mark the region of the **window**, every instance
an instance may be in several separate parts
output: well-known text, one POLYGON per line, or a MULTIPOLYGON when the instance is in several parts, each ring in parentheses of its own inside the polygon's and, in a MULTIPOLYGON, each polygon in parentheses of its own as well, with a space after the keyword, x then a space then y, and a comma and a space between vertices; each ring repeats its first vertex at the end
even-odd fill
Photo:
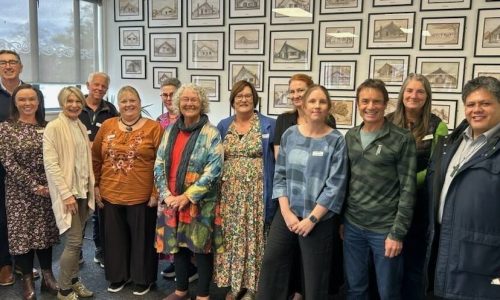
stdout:
POLYGON ((88 74, 99 69, 99 48, 97 40, 99 26, 98 21, 98 6, 91 1, 75 0, 70 1, 50 0, 18 0, 14 2, 10 0, 0 0, 0 49, 10 49, 19 53, 24 66, 21 77, 23 81, 39 84, 40 88, 44 94, 46 109, 58 109, 57 95, 62 86, 73 85, 84 85, 86 81, 88 74))

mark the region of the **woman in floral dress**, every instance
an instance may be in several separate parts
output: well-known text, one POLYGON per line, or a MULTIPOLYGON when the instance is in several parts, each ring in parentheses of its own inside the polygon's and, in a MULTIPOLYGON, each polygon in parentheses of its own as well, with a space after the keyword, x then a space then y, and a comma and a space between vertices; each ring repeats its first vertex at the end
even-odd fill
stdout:
POLYGON ((0 124, 0 160, 6 170, 6 206, 9 246, 9 251, 15 258, 16 263, 21 269, 23 273, 23 299, 36 299, 33 278, 33 260, 36 253, 41 266, 43 277, 40 289, 49 291, 53 294, 57 293, 58 287, 52 272, 52 246, 58 242, 58 231, 51 205, 43 163, 42 144, 43 133, 46 123, 44 119, 44 106, 39 96, 39 92, 30 85, 22 84, 14 90, 11 104, 12 110, 10 120, 0 124))
POLYGON ((264 233, 265 223, 271 221, 276 207, 271 198, 273 174, 274 170, 273 137, 275 126, 275 121, 258 113, 254 110, 258 103, 258 95, 253 85, 245 81, 239 81, 233 85, 230 101, 231 105, 235 111, 235 115, 221 121, 218 126, 223 139, 225 157, 222 180, 221 195, 221 213, 225 252, 216 255, 215 282, 219 287, 231 287, 231 291, 227 294, 226 299, 235 299, 244 293, 243 299, 254 299, 256 291, 265 244, 264 233))

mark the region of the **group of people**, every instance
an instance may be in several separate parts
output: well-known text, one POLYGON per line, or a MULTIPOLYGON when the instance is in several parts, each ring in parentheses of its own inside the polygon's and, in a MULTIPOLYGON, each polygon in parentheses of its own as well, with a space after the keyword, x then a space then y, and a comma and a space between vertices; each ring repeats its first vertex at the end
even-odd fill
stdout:
POLYGON ((87 219, 93 214, 96 251, 94 261, 104 267, 109 292, 114 294, 133 282, 133 295, 146 295, 157 279, 159 254, 172 263, 161 274, 175 279, 175 289, 165 300, 190 299, 189 286, 194 268, 198 276, 196 299, 210 299, 210 283, 227 289, 226 299, 328 299, 345 284, 348 299, 367 299, 375 293, 382 299, 423 299, 430 289, 437 296, 452 299, 500 299, 500 221, 498 217, 500 188, 500 81, 491 77, 478 77, 465 84, 462 96, 466 118, 450 135, 445 122, 431 112, 432 90, 425 76, 411 73, 401 87, 395 112, 385 115, 389 95, 382 80, 367 79, 356 89, 356 105, 363 122, 342 135, 336 128, 329 91, 304 74, 294 74, 289 81, 289 99, 294 109, 273 119, 256 111, 259 98, 254 86, 247 81, 234 82, 229 101, 235 114, 214 125, 209 121, 209 100, 202 87, 170 78, 161 85, 161 98, 167 111, 155 121, 142 116, 141 97, 136 89, 126 85, 117 92, 117 107, 104 99, 111 80, 106 73, 91 73, 87 81, 88 96, 75 87, 63 87, 58 96, 61 113, 50 123, 45 122, 42 92, 18 79, 23 67, 18 54, 9 50, 0 50, 0 176, 0 285, 14 284, 13 265, 19 268, 23 279, 23 299, 35 299, 33 259, 37 254, 42 274, 42 289, 56 295, 58 299, 76 299, 94 296, 78 277, 84 227, 87 219), (61 239, 64 244, 57 281, 52 272, 52 249, 61 239))

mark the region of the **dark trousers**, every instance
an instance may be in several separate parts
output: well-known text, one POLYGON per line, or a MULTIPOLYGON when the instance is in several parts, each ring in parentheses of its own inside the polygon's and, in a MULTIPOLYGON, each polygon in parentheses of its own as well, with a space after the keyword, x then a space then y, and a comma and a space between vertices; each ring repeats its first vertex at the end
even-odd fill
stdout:
POLYGON ((293 248, 300 248, 301 258, 304 275, 304 289, 303 294, 306 299, 327 299, 332 254, 334 222, 332 218, 319 222, 312 230, 307 237, 301 237, 294 233, 289 231, 283 218, 279 210, 275 215, 268 238, 261 271, 257 299, 262 300, 281 300, 287 299, 289 283, 293 257, 293 248))
POLYGON ((37 256, 42 270, 52 270, 52 247, 44 249, 33 249, 28 252, 24 254, 19 255, 15 255, 16 265, 20 267, 24 275, 33 273, 34 258, 35 252, 37 256))
POLYGON ((117 205, 104 201, 105 225, 105 274, 108 281, 114 283, 130 279, 136 284, 146 285, 155 282, 157 277, 158 257, 154 247, 154 243, 156 222, 156 207, 148 207, 146 203, 134 205, 117 205))
POLYGON ((104 209, 102 208, 98 208, 96 204, 96 209, 93 214, 92 218, 93 224, 93 240, 97 251, 104 251, 104 230, 105 232, 104 226, 105 228, 104 219, 104 209))
POLYGON ((6 176, 5 170, 0 163, 0 267, 7 265, 12 265, 12 259, 9 252, 8 240, 7 223, 6 211, 5 194, 5 174, 6 176))
MULTIPOLYGON (((213 273, 213 254, 211 253, 207 254, 195 253, 194 256, 196 260, 199 277, 197 285, 198 290, 196 296, 203 297, 209 296, 209 289, 213 273)), ((180 291, 187 291, 189 282, 188 281, 190 262, 193 254, 188 248, 181 247, 178 253, 174 253, 174 258, 176 277, 176 289, 180 291)))

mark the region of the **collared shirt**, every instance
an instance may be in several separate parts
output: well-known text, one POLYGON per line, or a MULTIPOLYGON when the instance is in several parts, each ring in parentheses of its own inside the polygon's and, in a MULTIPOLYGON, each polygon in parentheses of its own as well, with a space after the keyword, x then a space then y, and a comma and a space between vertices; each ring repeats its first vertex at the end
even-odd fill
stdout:
POLYGON ((448 166, 440 197, 438 216, 438 223, 441 224, 447 193, 453 179, 456 174, 464 164, 468 162, 483 146, 487 144, 489 138, 495 134, 500 128, 500 123, 495 126, 474 139, 472 133, 472 128, 469 126, 463 133, 463 138, 460 144, 452 158, 448 166))

